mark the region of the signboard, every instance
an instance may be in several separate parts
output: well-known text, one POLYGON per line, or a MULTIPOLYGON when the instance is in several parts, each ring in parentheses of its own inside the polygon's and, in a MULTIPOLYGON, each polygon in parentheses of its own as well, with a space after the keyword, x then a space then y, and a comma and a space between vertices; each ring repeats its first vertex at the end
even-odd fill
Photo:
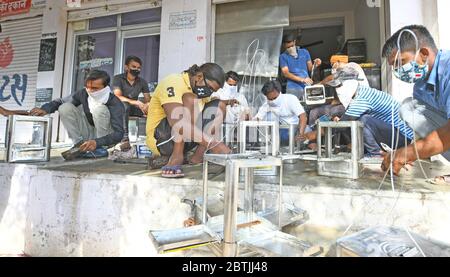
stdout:
POLYGON ((0 18, 2 17, 14 15, 23 13, 27 13, 30 11, 31 5, 31 0, 2 0, 0 4, 0 18))
POLYGON ((113 58, 96 58, 96 59, 85 61, 80 62, 80 64, 79 68, 82 69, 88 69, 97 68, 101 67, 105 65, 109 65, 113 64, 113 58))
POLYGON ((50 71, 54 71, 55 67, 56 49, 57 42, 57 38, 50 38, 48 39, 42 39, 40 45, 40 50, 39 61, 38 70, 39 72, 50 71))
POLYGON ((38 88, 36 92, 35 101, 35 106, 40 108, 43 105, 47 103, 52 101, 53 88, 38 88))
POLYGON ((170 14, 169 23, 169 30, 188 29, 192 29, 196 28, 197 18, 197 14, 196 10, 192 10, 194 11, 189 11, 177 13, 172 13, 170 14))

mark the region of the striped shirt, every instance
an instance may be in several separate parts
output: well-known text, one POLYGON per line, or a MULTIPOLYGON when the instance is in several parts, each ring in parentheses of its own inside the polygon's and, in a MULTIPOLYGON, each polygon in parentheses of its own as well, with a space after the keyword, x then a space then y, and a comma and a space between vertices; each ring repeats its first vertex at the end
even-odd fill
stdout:
POLYGON ((393 97, 386 93, 369 87, 361 86, 358 89, 354 98, 350 104, 345 114, 348 116, 359 118, 366 114, 392 125, 392 106, 394 113, 394 125, 396 129, 399 129, 401 134, 412 140, 413 138, 413 130, 407 126, 405 122, 401 119, 399 114, 400 104, 393 97))

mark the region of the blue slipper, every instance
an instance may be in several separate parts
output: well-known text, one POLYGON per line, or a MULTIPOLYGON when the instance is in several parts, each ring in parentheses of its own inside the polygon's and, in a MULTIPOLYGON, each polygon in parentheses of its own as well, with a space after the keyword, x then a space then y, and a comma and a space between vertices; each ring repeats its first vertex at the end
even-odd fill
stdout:
POLYGON ((162 174, 160 175, 164 178, 181 178, 185 176, 182 170, 182 166, 181 165, 177 165, 175 166, 165 166, 161 168, 162 174), (168 172, 170 173, 164 173, 164 171, 168 172))
POLYGON ((87 159, 91 159, 102 158, 108 157, 108 153, 109 154, 107 150, 103 148, 97 148, 97 149, 91 152, 82 153, 81 158, 87 159))

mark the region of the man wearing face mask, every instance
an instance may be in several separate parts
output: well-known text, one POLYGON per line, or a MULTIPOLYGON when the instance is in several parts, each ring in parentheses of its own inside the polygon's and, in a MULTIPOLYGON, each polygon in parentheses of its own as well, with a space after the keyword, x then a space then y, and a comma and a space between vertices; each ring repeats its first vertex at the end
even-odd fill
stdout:
MULTIPOLYGON (((261 91, 268 100, 262 105, 254 119, 256 120, 269 121, 277 121, 281 124, 294 124, 298 125, 297 140, 303 140, 307 123, 307 117, 304 109, 298 100, 294 95, 286 94, 281 94, 281 84, 277 81, 270 81, 265 83, 261 91)), ((283 143, 289 143, 289 130, 285 129, 280 129, 280 141, 283 143)))
MULTIPOLYGON (((309 51, 296 46, 296 40, 294 34, 286 34, 283 38, 283 48, 287 50, 282 54, 281 54, 279 63, 283 75, 288 79, 286 93, 294 95, 298 97, 298 99, 303 99, 305 86, 313 84, 310 74, 313 68, 313 65, 309 51)), ((314 62, 315 66, 320 66, 322 62, 317 58, 314 62)))
POLYGON ((151 100, 149 110, 149 117, 146 128, 147 136, 147 145, 154 155, 149 161, 149 167, 153 169, 162 168, 162 177, 169 178, 177 178, 185 176, 181 166, 186 162, 186 152, 195 149, 195 152, 188 162, 194 164, 202 163, 205 152, 210 151, 215 154, 229 154, 231 151, 219 138, 215 131, 220 129, 223 122, 226 106, 226 101, 212 100, 210 96, 225 84, 225 73, 219 65, 212 63, 207 63, 200 66, 194 65, 181 74, 173 74, 168 76, 159 83, 151 100))
POLYGON ((148 86, 148 82, 139 76, 141 71, 142 63, 141 59, 135 56, 128 56, 125 61, 125 73, 117 75, 114 78, 112 84, 114 94, 122 101, 125 107, 124 125, 125 131, 125 135, 121 146, 122 150, 129 150, 131 147, 129 143, 128 132, 129 116, 142 117, 147 117, 148 107, 151 98, 148 86), (138 98, 141 93, 143 93, 144 97, 143 103, 138 98))
MULTIPOLYGON (((424 26, 412 25, 403 28, 395 33, 392 37, 388 39, 383 48, 383 57, 387 58, 389 63, 393 68, 396 77, 405 82, 414 84, 413 94, 414 99, 406 99, 401 108, 401 116, 414 131, 423 139, 408 147, 396 151, 393 161, 393 173, 397 175, 405 165, 411 164, 418 159, 425 159, 442 153, 445 158, 450 159, 450 120, 450 50, 438 50, 433 38, 428 30, 424 26)), ((381 168, 386 171, 390 169, 391 161, 391 155, 386 154, 381 168)), ((447 182, 450 178, 444 177, 447 182)))
MULTIPOLYGON (((336 117, 332 120, 339 121, 361 121, 364 125, 363 133, 365 154, 367 158, 378 158, 381 154, 381 144, 383 143, 394 149, 398 139, 398 147, 402 147, 410 143, 413 137, 413 131, 401 120, 399 115, 400 105, 393 97, 386 93, 369 87, 367 81, 362 76, 360 71, 351 66, 339 66, 336 70, 331 79, 332 80, 325 84, 336 87, 337 96, 339 100, 345 108, 345 114, 341 117, 336 117), (394 118, 394 147, 392 144, 392 118, 394 118)), ((315 131, 305 135, 308 140, 313 141, 317 140, 317 132, 315 131)), ((343 132, 349 138, 351 134, 343 132)), ((345 143, 351 143, 350 141, 345 143)))
POLYGON ((334 119, 337 121, 354 121, 358 120, 364 123, 364 128, 363 132, 364 140, 364 146, 366 157, 380 157, 381 153, 381 144, 383 143, 393 148, 402 147, 410 143, 413 138, 413 131, 401 120, 399 115, 400 105, 392 96, 382 91, 371 88, 365 84, 368 81, 361 78, 361 72, 350 66, 338 67, 332 81, 327 84, 336 88, 337 95, 340 101, 346 110, 344 115, 340 118, 334 119), (392 125, 394 125, 394 145, 392 145, 392 125))
POLYGON ((222 87, 219 91, 213 93, 212 97, 219 99, 227 103, 225 123, 231 124, 235 123, 241 119, 248 119, 247 110, 248 112, 248 103, 244 95, 239 93, 238 90, 239 77, 237 73, 233 71, 226 72, 225 80, 226 79, 223 89, 222 87))
MULTIPOLYGON (((44 105, 40 108, 35 108, 30 111, 30 115, 37 116, 43 116, 58 111, 62 122, 70 138, 75 145, 82 143, 79 149, 82 152, 81 157, 86 158, 96 158, 109 156, 106 148, 113 146, 122 140, 124 133, 123 123, 124 109, 123 105, 120 101, 111 91, 109 86, 110 82, 110 78, 107 72, 98 70, 93 70, 87 76, 85 82, 85 88, 74 93, 67 97, 54 100, 44 105)), ((79 158, 78 151, 77 155, 63 156, 67 159, 79 158)))

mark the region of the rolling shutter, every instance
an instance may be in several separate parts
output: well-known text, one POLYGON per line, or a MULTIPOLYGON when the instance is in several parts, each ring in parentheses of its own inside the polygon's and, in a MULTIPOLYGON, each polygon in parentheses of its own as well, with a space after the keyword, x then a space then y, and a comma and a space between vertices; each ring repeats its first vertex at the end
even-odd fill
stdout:
MULTIPOLYGON (((35 107, 36 86, 39 56, 42 25, 42 16, 38 17, 1 22, 2 30, 0 34, 0 106, 9 109, 28 110, 35 107)), ((5 137, 6 117, 0 117, 0 141, 4 143, 5 137)))

